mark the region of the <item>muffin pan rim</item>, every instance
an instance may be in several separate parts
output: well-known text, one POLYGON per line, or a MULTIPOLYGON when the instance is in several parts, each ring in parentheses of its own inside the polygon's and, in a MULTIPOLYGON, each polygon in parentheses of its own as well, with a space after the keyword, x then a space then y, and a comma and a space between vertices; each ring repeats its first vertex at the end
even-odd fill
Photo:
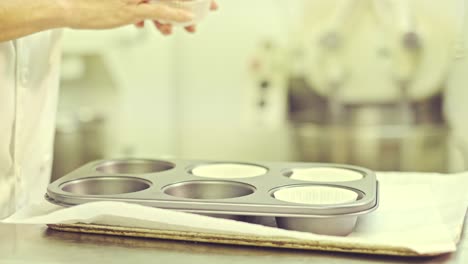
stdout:
POLYGON ((59 188, 65 193, 67 193, 71 195, 84 195, 82 194, 78 194, 64 190, 65 187, 72 184, 89 181, 96 180, 101 180, 105 181, 107 180, 111 181, 113 179, 124 180, 128 180, 146 184, 149 185, 144 189, 140 190, 126 193, 112 194, 106 194, 92 195, 88 194, 85 196, 93 196, 100 197, 98 196, 117 195, 123 195, 132 193, 136 193, 150 189, 154 184, 153 183, 153 182, 143 178, 138 177, 122 176, 91 176, 87 177, 66 181, 58 185, 58 189, 59 188))
POLYGON ((170 171, 176 168, 177 164, 168 160, 159 159, 131 158, 129 159, 117 159, 101 160, 92 162, 84 165, 93 164, 95 172, 105 174, 113 173, 115 175, 129 175, 127 174, 137 175, 156 174, 170 171), (159 163, 167 165, 170 168, 162 170, 156 170, 145 172, 138 173, 128 172, 110 172, 100 169, 102 167, 108 167, 115 164, 124 163, 130 164, 133 163, 139 163, 137 162, 148 163, 159 163))

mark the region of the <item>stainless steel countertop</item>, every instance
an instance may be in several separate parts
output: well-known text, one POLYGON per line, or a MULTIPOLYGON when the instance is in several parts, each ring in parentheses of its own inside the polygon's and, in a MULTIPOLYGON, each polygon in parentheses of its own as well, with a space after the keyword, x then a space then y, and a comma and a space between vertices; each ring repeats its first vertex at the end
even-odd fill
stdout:
POLYGON ((431 258, 420 259, 410 258, 381 257, 347 254, 327 253, 293 250, 271 249, 178 242, 146 239, 128 238, 83 234, 61 232, 49 230, 44 226, 32 225, 28 226, 0 224, 0 263, 88 263, 147 263, 167 263, 171 264, 184 263, 201 263, 205 264, 214 263, 218 264, 231 263, 279 264, 284 263, 325 263, 329 264, 350 263, 452 263, 463 264, 468 263, 468 229, 465 229, 460 248, 457 253, 431 258))

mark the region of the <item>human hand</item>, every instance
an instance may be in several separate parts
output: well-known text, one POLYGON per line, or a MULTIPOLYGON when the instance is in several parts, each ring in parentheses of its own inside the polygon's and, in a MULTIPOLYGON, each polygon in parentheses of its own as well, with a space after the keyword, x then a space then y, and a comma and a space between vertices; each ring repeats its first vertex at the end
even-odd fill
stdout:
MULTIPOLYGON (((190 21, 194 16, 186 11, 166 6, 153 3, 147 0, 102 0, 98 1, 94 0, 55 0, 62 6, 64 11, 63 18, 65 27, 77 29, 103 29, 114 28, 130 24, 134 24, 140 21, 149 20, 157 21, 159 20, 180 22, 182 23, 190 21)), ((216 8, 215 2, 212 7, 216 8)), ((163 33, 167 31, 161 30, 163 33)))
MULTIPOLYGON (((168 35, 172 34, 173 30, 173 29, 172 25, 168 24, 164 24, 158 21, 159 20, 154 20, 154 23, 157 29, 164 35, 168 35)), ((196 25, 192 25, 184 28, 188 32, 192 33, 196 32, 196 25)), ((218 10, 219 7, 216 1, 214 0, 213 0, 211 4, 211 10, 214 11, 218 10)), ((140 28, 144 27, 144 21, 140 22, 135 25, 140 28)))

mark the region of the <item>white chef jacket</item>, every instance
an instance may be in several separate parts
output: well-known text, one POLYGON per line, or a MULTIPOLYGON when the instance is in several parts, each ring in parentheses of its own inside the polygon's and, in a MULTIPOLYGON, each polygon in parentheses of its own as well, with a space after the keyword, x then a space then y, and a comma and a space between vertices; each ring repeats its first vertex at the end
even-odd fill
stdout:
POLYGON ((60 50, 61 31, 54 30, 34 34, 14 41, 0 42, 0 219, 10 215, 22 206, 39 201, 43 198, 50 178, 53 149, 53 141, 59 82, 60 50))

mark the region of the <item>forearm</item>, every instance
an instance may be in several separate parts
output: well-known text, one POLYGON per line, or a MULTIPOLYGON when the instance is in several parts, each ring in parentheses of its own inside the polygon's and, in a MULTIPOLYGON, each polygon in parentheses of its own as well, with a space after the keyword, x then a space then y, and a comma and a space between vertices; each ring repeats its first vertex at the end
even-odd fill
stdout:
MULTIPOLYGON (((0 42, 16 39, 37 32, 55 28, 65 27, 75 29, 109 29, 136 23, 146 20, 163 21, 170 21, 182 23, 189 22, 194 18, 191 12, 178 8, 169 6, 152 1, 144 0, 0 0, 0 42)), ((212 9, 216 8, 215 2, 213 2, 212 9)))
POLYGON ((60 0, 0 0, 0 42, 16 39, 30 34, 50 29, 64 27, 65 11, 61 4, 60 0))

